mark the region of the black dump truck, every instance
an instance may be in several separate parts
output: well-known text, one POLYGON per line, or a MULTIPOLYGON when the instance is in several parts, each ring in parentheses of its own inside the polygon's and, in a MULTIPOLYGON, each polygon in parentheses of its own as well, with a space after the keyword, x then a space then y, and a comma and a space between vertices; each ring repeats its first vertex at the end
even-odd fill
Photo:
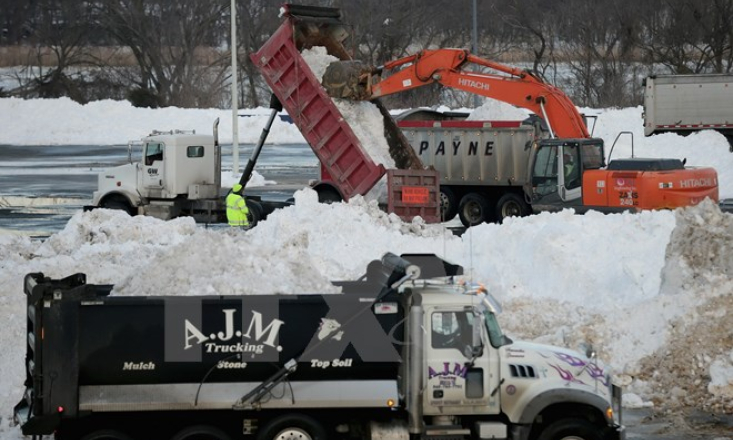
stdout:
POLYGON ((620 392, 596 357, 561 348, 513 341, 502 333, 497 321, 498 303, 481 288, 455 281, 463 269, 432 255, 387 255, 369 264, 366 274, 356 281, 338 282, 343 294, 222 296, 114 296, 112 285, 87 284, 83 273, 54 281, 37 272, 26 276, 27 320, 25 393, 13 413, 24 435, 87 440, 173 439, 179 440, 255 438, 259 440, 392 439, 562 439, 620 439, 625 435, 620 419, 620 392))

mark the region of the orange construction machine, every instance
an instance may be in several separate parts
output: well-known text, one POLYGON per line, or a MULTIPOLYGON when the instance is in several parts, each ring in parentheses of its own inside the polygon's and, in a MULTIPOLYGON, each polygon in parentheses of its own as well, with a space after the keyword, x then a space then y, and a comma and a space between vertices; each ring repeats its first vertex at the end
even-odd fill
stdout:
MULTIPOLYGON (((433 165, 441 174, 442 203, 448 201, 447 194, 461 201, 459 208, 462 222, 468 225, 490 220, 501 220, 506 216, 574 208, 578 213, 593 209, 606 212, 649 209, 669 209, 696 204, 708 197, 718 202, 717 172, 713 169, 685 167, 683 159, 615 159, 606 166, 603 139, 591 137, 583 117, 568 97, 560 90, 530 72, 477 57, 462 49, 428 50, 375 67, 354 61, 335 62, 330 65, 323 79, 323 85, 332 97, 354 99, 373 99, 435 83, 498 100, 532 111, 545 122, 544 130, 536 130, 528 144, 510 153, 502 150, 502 146, 487 143, 485 149, 480 136, 461 151, 469 153, 461 156, 459 148, 428 147, 424 140, 419 146, 414 145, 424 163, 433 165), (491 69, 499 73, 488 73, 465 70, 470 65, 491 69), (481 154, 494 156, 491 163, 483 165, 481 154), (386 71, 393 71, 384 80, 380 77, 386 71), (448 186, 446 175, 452 179, 448 186)), ((460 137, 457 129, 452 138, 460 137)))

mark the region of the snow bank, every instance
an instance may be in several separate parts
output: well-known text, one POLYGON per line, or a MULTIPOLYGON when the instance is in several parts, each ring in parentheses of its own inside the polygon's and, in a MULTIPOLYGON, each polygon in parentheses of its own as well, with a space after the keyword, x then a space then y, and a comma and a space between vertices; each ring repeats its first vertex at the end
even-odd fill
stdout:
MULTIPOLYGON (((185 109, 170 107, 155 109, 133 107, 129 102, 108 100, 95 101, 82 105, 67 98, 51 99, 36 99, 0 98, 0 115, 14 115, 0 122, 0 144, 17 145, 125 145, 131 140, 138 140, 148 135, 154 130, 186 129, 205 134, 212 133, 214 120, 220 118, 219 133, 220 143, 232 143, 232 111, 223 109, 185 109)), ((270 108, 239 110, 239 143, 256 143, 271 113, 270 108)), ((268 142, 273 144, 292 143, 306 143, 295 125, 276 118, 268 137, 268 142)))
POLYGON ((712 202, 684 210, 613 215, 573 215, 571 211, 512 219, 501 225, 482 225, 457 238, 440 225, 426 225, 419 221, 406 223, 377 209, 376 202, 357 197, 347 204, 322 205, 312 190, 296 192, 296 205, 277 211, 251 231, 199 227, 187 218, 164 221, 102 209, 74 215, 65 228, 41 244, 26 237, 0 236, 0 317, 7 328, 0 336, 0 400, 3 409, 0 439, 19 438, 17 429, 6 426, 12 407, 22 395, 25 315, 22 287, 23 274, 39 271, 57 279, 78 272, 86 272, 90 283, 113 283, 115 295, 192 295, 338 292, 328 281, 352 279, 364 273, 367 263, 387 252, 432 252, 465 266, 468 279, 483 282, 506 307, 500 319, 511 337, 574 347, 589 341, 614 369, 618 380, 626 384, 630 406, 664 406, 687 405, 730 411, 732 379, 730 331, 733 326, 733 262, 730 244, 733 239, 733 216, 722 214, 712 202))

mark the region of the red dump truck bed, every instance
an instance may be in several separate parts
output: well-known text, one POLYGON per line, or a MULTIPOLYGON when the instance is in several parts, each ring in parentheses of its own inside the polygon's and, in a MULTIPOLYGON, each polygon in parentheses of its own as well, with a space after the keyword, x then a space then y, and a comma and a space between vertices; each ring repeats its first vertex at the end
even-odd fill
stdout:
MULTIPOLYGON (((326 167, 345 200, 357 194, 364 194, 376 184, 386 171, 382 165, 376 165, 364 151, 359 140, 323 88, 300 53, 294 33, 298 19, 289 15, 276 32, 251 58, 276 96, 290 115, 322 164, 326 167)), ((329 27, 314 25, 308 29, 314 32, 329 31, 329 27)), ((321 38, 331 38, 325 35, 321 38)))
MULTIPOLYGON (((383 165, 375 163, 365 151, 361 142, 314 74, 301 54, 301 50, 317 46, 324 46, 330 54, 342 60, 351 59, 341 42, 348 36, 344 29, 337 9, 287 5, 285 19, 280 27, 260 49, 251 55, 251 59, 309 144, 319 160, 324 174, 345 200, 357 195, 364 195, 377 184, 387 171, 383 165)), ((374 133, 374 136, 385 136, 390 144, 390 155, 410 155, 399 168, 411 168, 403 170, 390 170, 389 181, 397 184, 397 191, 389 190, 388 210, 397 214, 407 221, 418 215, 428 222, 440 222, 438 176, 436 171, 424 170, 420 161, 410 148, 409 144, 381 104, 376 103, 385 118, 385 133, 374 133)))

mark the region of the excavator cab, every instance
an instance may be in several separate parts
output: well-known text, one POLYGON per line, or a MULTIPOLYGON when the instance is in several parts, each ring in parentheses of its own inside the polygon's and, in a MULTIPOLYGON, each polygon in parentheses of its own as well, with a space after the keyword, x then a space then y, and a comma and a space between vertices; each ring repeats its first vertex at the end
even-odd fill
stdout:
POLYGON ((540 140, 534 144, 532 153, 529 157, 531 174, 526 191, 530 198, 534 211, 559 211, 566 208, 581 209, 583 204, 582 194, 583 180, 583 173, 587 170, 604 168, 603 140, 598 138, 578 139, 560 139, 554 138, 540 140))

